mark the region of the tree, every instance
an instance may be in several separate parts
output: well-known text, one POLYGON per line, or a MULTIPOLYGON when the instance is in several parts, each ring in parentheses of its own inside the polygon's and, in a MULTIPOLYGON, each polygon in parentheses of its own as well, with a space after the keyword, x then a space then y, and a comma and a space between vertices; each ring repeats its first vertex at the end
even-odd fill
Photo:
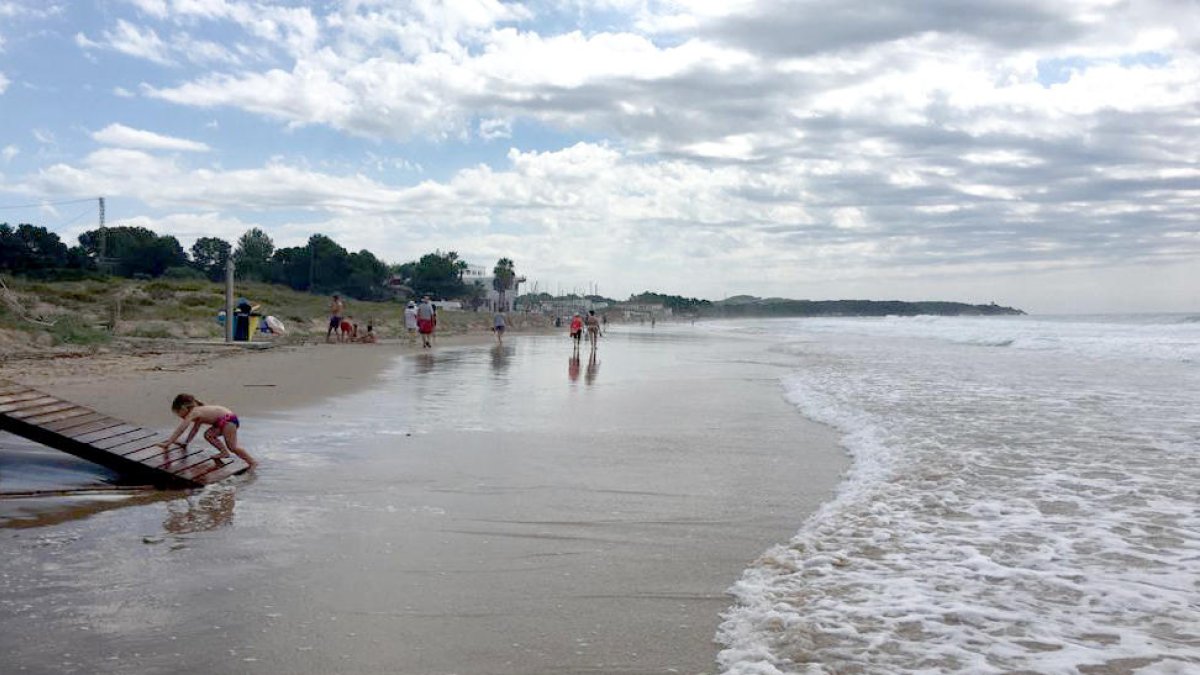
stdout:
POLYGON ((272 239, 260 228, 252 228, 243 234, 239 239, 237 247, 233 254, 239 276, 243 278, 264 281, 270 279, 270 261, 275 249, 272 239))
POLYGON ((481 280, 476 280, 469 284, 464 284, 464 292, 462 296, 466 303, 474 311, 478 311, 485 301, 487 296, 487 292, 481 280))
POLYGON ((313 234, 308 241, 310 291, 316 293, 324 293, 341 292, 343 285, 350 273, 349 254, 347 250, 325 235, 313 234))
POLYGON ((417 262, 412 264, 409 284, 417 295, 429 295, 435 298, 453 298, 460 297, 465 289, 461 276, 467 267, 467 263, 459 258, 457 253, 452 251, 444 254, 439 251, 422 256, 417 262))
POLYGON ((191 253, 193 265, 202 272, 209 280, 218 281, 224 278, 226 264, 231 252, 231 245, 222 239, 214 237, 201 237, 196 240, 191 249, 191 253))
POLYGON ((389 274, 388 266, 377 258, 369 251, 365 249, 357 253, 352 253, 348 257, 349 274, 343 283, 342 290, 352 297, 367 300, 380 300, 385 298, 384 284, 389 274))
POLYGON ((513 288, 516 277, 513 260, 506 258, 501 258, 497 263, 493 271, 494 276, 493 283, 493 287, 499 294, 499 302, 502 307, 506 306, 505 299, 506 292, 513 288))
POLYGON ((0 225, 0 268, 12 272, 23 272, 66 267, 69 260, 68 249, 55 234, 42 227, 38 227, 28 224, 20 224, 15 230, 5 222, 0 225))
MULTIPOLYGON (((146 275, 154 277, 160 276, 169 267, 184 266, 188 263, 187 256, 176 238, 172 236, 161 236, 144 227, 118 226, 106 229, 103 233, 106 257, 116 261, 116 272, 123 276, 146 275)), ((80 235, 79 240, 81 246, 91 259, 98 259, 102 232, 98 229, 88 231, 80 235)))
POLYGON ((312 270, 312 264, 310 248, 305 246, 277 249, 272 256, 270 268, 270 280, 274 283, 284 284, 296 290, 308 290, 310 286, 310 274, 312 270))

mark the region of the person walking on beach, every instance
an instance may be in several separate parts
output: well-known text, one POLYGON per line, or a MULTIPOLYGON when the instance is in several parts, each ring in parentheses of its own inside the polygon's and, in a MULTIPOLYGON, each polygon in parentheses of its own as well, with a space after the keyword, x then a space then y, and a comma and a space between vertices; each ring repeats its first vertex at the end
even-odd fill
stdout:
POLYGON ((590 344, 593 351, 597 348, 598 337, 600 336, 601 332, 600 320, 596 316, 594 310, 589 310, 586 322, 590 344))
POLYGON ((498 343, 502 344, 502 340, 506 327, 506 318, 503 309, 498 309, 495 313, 493 319, 493 327, 498 343))
POLYGON ((413 301, 409 301, 404 312, 404 320, 406 331, 407 331, 410 343, 414 341, 418 327, 417 318, 417 310, 416 305, 413 301))
POLYGON ((238 418, 230 409, 217 405, 206 405, 190 394, 182 393, 175 397, 171 405, 172 411, 183 420, 169 438, 157 445, 165 450, 175 443, 189 425, 193 426, 185 441, 180 444, 185 449, 198 432, 202 425, 209 425, 209 429, 204 433, 205 439, 220 452, 213 460, 219 465, 228 464, 231 451, 242 459, 251 467, 257 466, 257 462, 246 450, 238 445, 237 435, 240 425, 238 418))
POLYGON ((574 350, 578 352, 582 336, 583 328, 583 321, 579 313, 575 311, 570 323, 569 334, 574 343, 574 350))
POLYGON ((422 348, 432 348, 431 338, 434 327, 434 310, 429 296, 424 296, 421 303, 416 309, 416 313, 418 328, 422 341, 422 348))
POLYGON ((339 295, 333 295, 331 300, 329 312, 330 316, 327 334, 327 342, 331 342, 331 336, 336 336, 337 340, 341 343, 341 326, 345 305, 339 295))

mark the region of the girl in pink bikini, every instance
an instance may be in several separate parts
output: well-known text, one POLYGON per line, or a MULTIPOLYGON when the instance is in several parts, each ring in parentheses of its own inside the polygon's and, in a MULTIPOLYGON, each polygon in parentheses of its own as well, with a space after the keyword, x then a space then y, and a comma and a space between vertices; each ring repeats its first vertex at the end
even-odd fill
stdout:
POLYGON ((190 423, 192 428, 186 439, 181 445, 187 447, 202 425, 210 425, 204 435, 206 440, 219 451, 219 455, 212 459, 219 464, 228 464, 231 451, 245 461, 252 467, 258 464, 237 442, 237 433, 240 426, 238 418, 230 409, 217 405, 205 405, 190 394, 182 393, 175 397, 172 403, 172 411, 183 420, 168 440, 158 444, 162 448, 166 449, 176 442, 190 423))

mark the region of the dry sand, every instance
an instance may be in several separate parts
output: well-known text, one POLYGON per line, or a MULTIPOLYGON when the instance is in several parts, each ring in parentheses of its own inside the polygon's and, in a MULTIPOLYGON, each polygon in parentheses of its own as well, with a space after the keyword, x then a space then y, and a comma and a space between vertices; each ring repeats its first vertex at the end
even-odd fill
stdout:
MULTIPOLYGON (((12 380, 144 426, 172 426, 169 403, 179 392, 188 392, 250 415, 309 405, 371 386, 382 369, 399 355, 420 353, 417 343, 406 340, 388 340, 373 344, 321 343, 239 346, 162 341, 139 347, 131 345, 96 354, 58 354, 48 358, 24 358, 0 362, 0 379, 12 380)), ((494 342, 488 333, 438 337, 438 348, 494 342)))

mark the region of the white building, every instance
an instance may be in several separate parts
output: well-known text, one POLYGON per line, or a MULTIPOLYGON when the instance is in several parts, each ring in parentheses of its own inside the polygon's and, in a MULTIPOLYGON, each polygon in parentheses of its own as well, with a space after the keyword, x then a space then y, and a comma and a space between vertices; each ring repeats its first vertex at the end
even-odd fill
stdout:
MULTIPOLYGON (((466 284, 478 284, 485 289, 485 301, 483 308, 491 312, 501 308, 500 299, 500 293, 494 289, 494 275, 491 269, 484 266, 474 265, 469 265, 462 275, 462 281, 466 284)), ((513 287, 505 292, 503 311, 512 311, 516 297, 519 295, 519 285, 527 280, 523 277, 517 276, 514 280, 513 287)))

